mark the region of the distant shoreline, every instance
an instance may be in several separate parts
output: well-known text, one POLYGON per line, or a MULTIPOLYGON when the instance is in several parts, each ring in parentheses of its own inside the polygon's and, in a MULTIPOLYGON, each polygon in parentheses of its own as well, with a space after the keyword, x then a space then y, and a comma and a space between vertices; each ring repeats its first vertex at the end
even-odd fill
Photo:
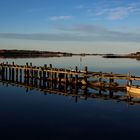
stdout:
POLYGON ((65 57, 80 56, 85 56, 89 55, 94 56, 102 56, 104 58, 134 58, 138 60, 140 60, 140 52, 133 53, 127 54, 104 54, 92 53, 94 54, 86 53, 77 53, 61 52, 46 51, 30 50, 16 50, 18 49, 10 50, 3 49, 1 50, 0 51, 0 58, 32 58, 47 57, 65 57))
POLYGON ((0 50, 0 58, 30 58, 45 57, 60 57, 65 56, 69 56, 73 55, 71 53, 61 52, 44 51, 32 50, 0 50))
POLYGON ((102 54, 96 54, 82 53, 78 53, 80 54, 76 53, 60 52, 46 51, 30 50, 8 50, 2 49, 4 50, 0 50, 0 58, 31 58, 46 57, 68 57, 77 56, 75 55, 79 56, 94 55, 104 55, 102 54))
POLYGON ((123 55, 119 54, 109 54, 103 55, 103 58, 131 58, 134 59, 132 58, 137 59, 139 60, 140 58, 140 52, 135 52, 137 53, 124 54, 123 55))

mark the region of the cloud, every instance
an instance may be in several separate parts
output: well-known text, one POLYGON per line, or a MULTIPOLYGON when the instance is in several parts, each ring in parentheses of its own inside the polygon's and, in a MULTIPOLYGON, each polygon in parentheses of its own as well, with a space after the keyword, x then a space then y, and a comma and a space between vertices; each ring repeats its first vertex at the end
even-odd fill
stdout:
POLYGON ((72 16, 53 16, 48 19, 52 20, 67 20, 72 19, 72 16))
POLYGON ((115 6, 112 8, 109 4, 104 6, 105 5, 97 6, 97 5, 93 8, 89 8, 87 11, 90 16, 94 16, 103 17, 106 19, 111 20, 120 20, 126 18, 132 14, 132 13, 135 14, 140 14, 140 11, 139 4, 135 5, 137 4, 131 3, 133 4, 129 4, 125 6, 115 6))
POLYGON ((76 32, 81 32, 90 34, 93 33, 104 33, 108 30, 104 27, 98 26, 97 25, 85 24, 76 24, 72 26, 55 25, 54 27, 59 30, 67 31, 76 32))
POLYGON ((65 31, 66 33, 70 33, 77 34, 83 37, 85 37, 84 41, 85 40, 96 41, 117 41, 132 42, 130 41, 135 42, 133 41, 138 42, 140 42, 140 34, 136 33, 125 32, 115 31, 109 30, 108 28, 101 26, 94 25, 88 24, 75 24, 77 25, 67 26, 62 26, 60 25, 53 27, 61 31, 65 31))
POLYGON ((131 13, 135 11, 134 7, 128 6, 130 7, 120 7, 114 8, 109 10, 107 19, 112 20, 124 19, 125 18, 131 13))
POLYGON ((57 33, 33 33, 29 34, 21 33, 0 33, 0 38, 17 39, 37 40, 57 41, 88 41, 93 42, 97 41, 99 42, 106 41, 123 42, 139 42, 140 44, 140 34, 138 33, 121 32, 117 31, 113 31, 108 29, 104 27, 96 26, 97 25, 79 24, 81 25, 65 26, 55 26, 54 28, 58 30, 57 33))

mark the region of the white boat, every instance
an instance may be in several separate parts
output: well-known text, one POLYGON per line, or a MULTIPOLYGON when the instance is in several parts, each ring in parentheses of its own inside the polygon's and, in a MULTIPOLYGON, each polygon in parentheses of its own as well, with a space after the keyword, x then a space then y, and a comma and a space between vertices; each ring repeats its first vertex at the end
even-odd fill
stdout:
POLYGON ((127 92, 132 93, 140 94, 140 86, 126 86, 126 88, 127 92))

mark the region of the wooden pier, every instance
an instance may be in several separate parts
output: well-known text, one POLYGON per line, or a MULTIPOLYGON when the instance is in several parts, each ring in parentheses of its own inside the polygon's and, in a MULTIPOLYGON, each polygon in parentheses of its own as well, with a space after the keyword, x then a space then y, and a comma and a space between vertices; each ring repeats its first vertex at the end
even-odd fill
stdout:
POLYGON ((23 83, 22 82, 24 81, 27 85, 35 83, 46 84, 46 81, 51 81, 52 83, 56 83, 69 85, 69 84, 81 86, 92 87, 115 90, 125 90, 125 87, 128 82, 132 84, 132 82, 136 80, 140 81, 140 77, 136 76, 132 76, 128 74, 129 75, 119 74, 110 73, 96 72, 88 71, 88 67, 86 65, 84 70, 78 70, 78 68, 76 65, 74 70, 71 68, 67 69, 63 68, 53 68, 51 63, 48 67, 46 64, 43 66, 33 66, 32 63, 24 65, 18 65, 13 62, 12 64, 8 64, 8 62, 5 63, 1 63, 0 66, 0 78, 3 80, 15 81, 23 83), (117 81, 123 80, 125 80, 125 84, 121 84, 117 81))
POLYGON ((30 82, 29 86, 26 82, 21 82, 5 80, 3 79, 4 80, 0 80, 0 83, 2 83, 2 85, 7 87, 10 86, 14 86, 18 88, 24 88, 26 91, 26 93, 28 96, 33 93, 29 91, 36 91, 45 95, 50 94, 55 94, 63 96, 69 96, 73 98, 76 103, 80 100, 96 99, 99 100, 112 100, 118 102, 126 102, 128 104, 132 105, 136 104, 140 104, 140 100, 136 100, 131 97, 131 95, 127 94, 117 94, 117 92, 109 91, 106 90, 102 91, 103 90, 99 88, 97 89, 92 91, 87 90, 87 88, 82 89, 84 88, 77 86, 69 85, 63 84, 65 85, 61 85, 58 83, 53 83, 50 81, 48 81, 46 85, 42 85, 39 83, 31 84, 30 82))
POLYGON ((27 93, 30 90, 35 89, 40 91, 44 93, 45 96, 48 93, 50 93, 62 95, 75 97, 75 101, 77 102, 78 98, 84 99, 91 98, 108 99, 120 101, 125 101, 131 104, 136 103, 140 103, 140 101, 135 102, 135 101, 132 102, 131 98, 129 95, 125 94, 125 96, 120 95, 116 94, 119 90, 120 91, 126 92, 125 85, 129 82, 131 83, 136 80, 140 81, 140 77, 128 75, 118 74, 108 73, 98 72, 94 72, 88 71, 87 67, 86 66, 84 70, 78 70, 78 69, 77 65, 73 71, 72 68, 68 69, 60 68, 53 68, 51 63, 48 67, 47 65, 41 66, 33 66, 32 63, 24 65, 17 65, 13 63, 11 64, 5 63, 1 63, 0 66, 0 82, 7 85, 12 85, 14 86, 26 88, 27 93), (122 85, 117 80, 121 81, 122 80, 126 82, 122 85), (108 95, 103 93, 107 91, 108 95))

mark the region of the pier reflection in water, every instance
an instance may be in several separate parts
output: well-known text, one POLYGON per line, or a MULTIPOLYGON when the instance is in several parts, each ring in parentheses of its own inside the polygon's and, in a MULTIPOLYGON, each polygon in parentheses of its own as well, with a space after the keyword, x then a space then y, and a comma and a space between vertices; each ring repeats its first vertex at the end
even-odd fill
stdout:
POLYGON ((118 90, 110 90, 101 88, 96 86, 91 88, 86 85, 84 85, 70 84, 61 82, 47 81, 48 80, 43 81, 42 79, 24 77, 24 80, 19 79, 19 82, 18 80, 13 78, 12 80, 8 79, 5 77, 4 77, 0 79, 0 81, 2 84, 7 86, 10 85, 17 87, 20 87, 26 89, 26 92, 28 92, 32 90, 40 91, 40 93, 44 93, 44 95, 49 94, 55 94, 67 96, 75 97, 75 102, 77 102, 79 98, 80 99, 85 99, 85 100, 95 98, 99 99, 112 100, 120 101, 124 101, 129 104, 133 105, 134 104, 138 104, 140 103, 140 99, 136 97, 138 99, 133 99, 135 98, 131 96, 131 94, 125 92, 121 92, 118 90))

